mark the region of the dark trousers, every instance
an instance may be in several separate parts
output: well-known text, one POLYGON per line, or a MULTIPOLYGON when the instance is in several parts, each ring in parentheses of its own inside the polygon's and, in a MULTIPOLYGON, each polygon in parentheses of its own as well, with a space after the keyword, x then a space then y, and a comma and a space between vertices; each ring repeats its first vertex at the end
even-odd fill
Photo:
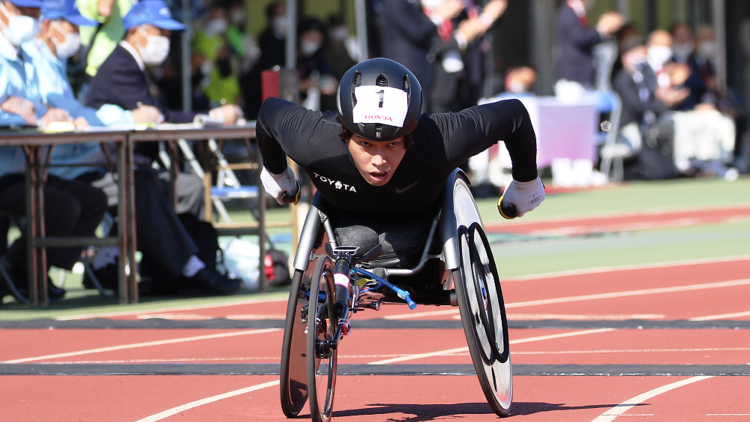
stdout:
POLYGON ((135 188, 136 222, 137 248, 144 254, 141 265, 141 274, 146 275, 150 268, 158 268, 167 272, 174 277, 179 277, 190 256, 198 254, 198 247, 190 236, 165 197, 161 181, 157 172, 150 169, 137 169, 135 173, 135 188))
MULTIPOLYGON (((72 181, 49 176, 43 195, 44 205, 45 237, 66 236, 92 237, 104 214, 107 204, 106 197, 102 191, 82 182, 72 181)), ((21 174, 14 174, 0 178, 0 210, 16 216, 26 216, 26 197, 25 176, 21 174)), ((81 248, 49 248, 47 252, 47 263, 70 271, 81 255, 81 248)), ((24 234, 14 242, 5 255, 13 267, 22 271, 26 271, 27 255, 26 247, 27 241, 24 227, 24 234)))

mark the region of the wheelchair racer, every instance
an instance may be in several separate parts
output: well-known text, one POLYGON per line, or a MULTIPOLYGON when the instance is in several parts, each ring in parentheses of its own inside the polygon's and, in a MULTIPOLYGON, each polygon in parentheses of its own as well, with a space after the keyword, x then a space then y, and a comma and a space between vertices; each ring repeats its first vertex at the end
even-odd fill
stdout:
POLYGON ((299 201, 299 189, 295 174, 287 165, 287 155, 306 172, 321 195, 336 211, 332 219, 340 245, 359 246, 363 253, 379 243, 384 244, 384 251, 400 256, 399 250, 409 250, 421 245, 429 219, 422 216, 438 202, 447 179, 458 165, 503 139, 511 157, 513 180, 505 190, 501 200, 504 206, 513 206, 519 217, 535 209, 545 198, 544 187, 538 175, 536 163, 536 137, 527 111, 520 101, 510 100, 471 107, 457 113, 421 114, 422 93, 419 82, 409 70, 395 61, 376 57, 353 66, 341 79, 338 92, 338 113, 311 111, 299 105, 277 98, 268 98, 261 107, 256 127, 256 131, 264 167, 260 176, 266 192, 282 204, 286 195, 299 201))

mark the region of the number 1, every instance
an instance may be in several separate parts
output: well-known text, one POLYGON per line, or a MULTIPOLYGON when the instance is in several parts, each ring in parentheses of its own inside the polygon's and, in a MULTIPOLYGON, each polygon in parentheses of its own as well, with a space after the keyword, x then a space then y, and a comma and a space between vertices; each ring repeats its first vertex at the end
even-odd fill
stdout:
POLYGON ((376 93, 380 96, 379 104, 378 108, 383 108, 384 92, 384 90, 381 90, 376 93))

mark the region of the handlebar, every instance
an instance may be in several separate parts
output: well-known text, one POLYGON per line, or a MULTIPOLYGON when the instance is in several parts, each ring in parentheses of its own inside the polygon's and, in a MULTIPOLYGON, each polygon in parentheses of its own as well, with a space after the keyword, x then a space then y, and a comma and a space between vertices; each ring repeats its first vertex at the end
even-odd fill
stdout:
POLYGON ((515 205, 503 203, 504 196, 501 196, 497 204, 498 210, 502 217, 506 219, 513 219, 518 217, 518 213, 515 205))
POLYGON ((298 204, 300 200, 301 194, 301 185, 299 181, 296 181, 296 188, 297 186, 296 192, 294 196, 289 195, 286 191, 282 192, 281 198, 280 199, 282 203, 287 204, 298 204))

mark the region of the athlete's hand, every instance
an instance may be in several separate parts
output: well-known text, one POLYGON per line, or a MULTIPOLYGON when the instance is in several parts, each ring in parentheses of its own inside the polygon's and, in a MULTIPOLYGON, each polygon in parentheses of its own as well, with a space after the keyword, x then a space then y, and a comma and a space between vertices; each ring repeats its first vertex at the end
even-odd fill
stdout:
POLYGON ((511 208, 515 210, 515 214, 520 217, 536 208, 545 198, 544 186, 540 178, 538 177, 530 182, 518 182, 514 180, 509 184, 498 202, 498 209, 501 215, 508 220, 516 217, 503 211, 511 208))
POLYGON ((293 171, 288 166, 284 173, 278 175, 268 172, 264 166, 260 176, 262 182, 265 190, 269 195, 273 196, 280 205, 282 205, 286 202, 298 203, 300 198, 300 192, 299 185, 293 171), (285 196, 294 199, 291 201, 284 201, 285 196))

